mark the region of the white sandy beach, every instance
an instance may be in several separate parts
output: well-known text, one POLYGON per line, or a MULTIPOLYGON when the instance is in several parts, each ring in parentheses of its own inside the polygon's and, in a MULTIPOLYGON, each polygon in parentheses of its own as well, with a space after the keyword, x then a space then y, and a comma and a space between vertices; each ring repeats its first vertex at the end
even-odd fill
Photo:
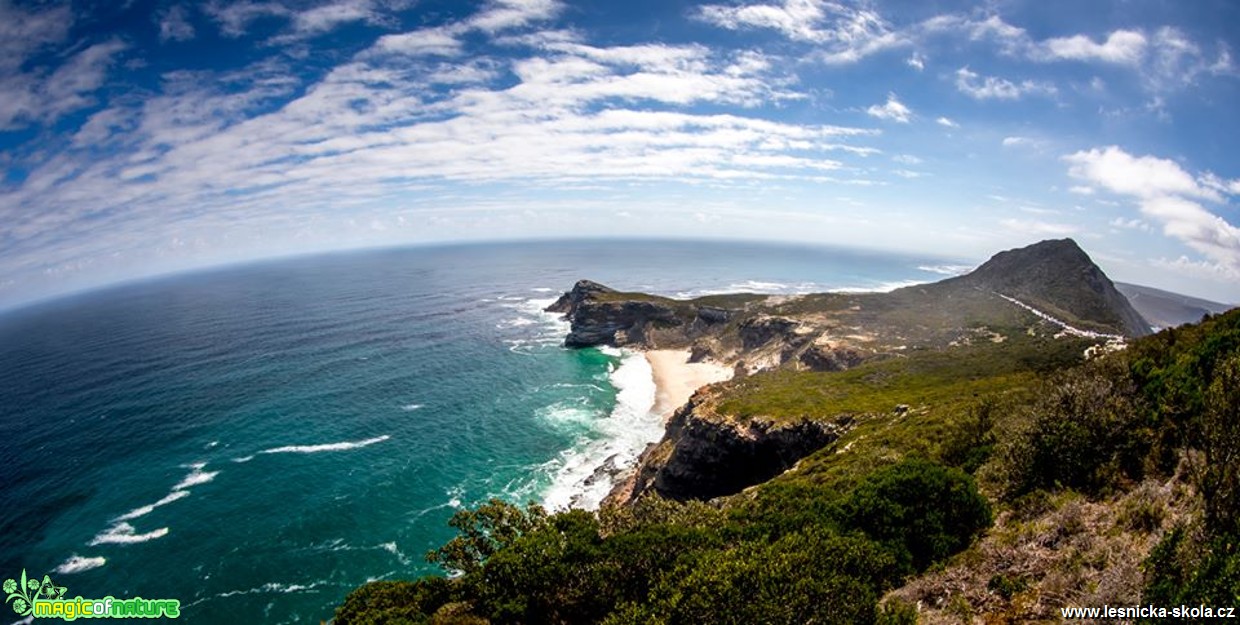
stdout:
POLYGON ((699 387, 709 384, 730 379, 733 374, 733 368, 714 363, 689 363, 690 350, 652 350, 644 353, 651 367, 656 388, 656 396, 653 410, 666 419, 680 406, 684 404, 699 387))

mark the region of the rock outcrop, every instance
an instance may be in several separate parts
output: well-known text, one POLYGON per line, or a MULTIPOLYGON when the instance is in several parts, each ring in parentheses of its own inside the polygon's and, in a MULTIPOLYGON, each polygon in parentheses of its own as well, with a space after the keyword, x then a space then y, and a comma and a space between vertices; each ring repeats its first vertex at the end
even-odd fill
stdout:
POLYGON ((629 503, 646 493, 656 493, 662 497, 679 500, 706 499, 733 494, 774 477, 794 466, 799 460, 833 442, 850 429, 854 420, 845 414, 829 420, 808 419, 786 423, 758 419, 741 422, 718 413, 714 405, 719 392, 709 387, 698 391, 689 402, 677 410, 668 424, 665 438, 644 452, 630 483, 622 485, 610 500, 614 503, 629 503))
POLYGON ((641 294, 622 293, 588 280, 582 280, 545 310, 564 314, 571 324, 571 331, 564 341, 568 347, 586 347, 602 345, 652 347, 669 345, 656 345, 656 337, 661 329, 670 343, 679 345, 687 341, 673 331, 689 324, 696 315, 696 311, 689 311, 683 303, 671 299, 641 294))

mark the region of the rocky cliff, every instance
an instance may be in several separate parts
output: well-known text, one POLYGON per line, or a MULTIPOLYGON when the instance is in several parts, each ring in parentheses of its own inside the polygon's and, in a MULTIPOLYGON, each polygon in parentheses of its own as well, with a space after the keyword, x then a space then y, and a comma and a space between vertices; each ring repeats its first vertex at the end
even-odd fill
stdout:
MULTIPOLYGON (((1090 332, 1134 336, 1148 334, 1148 326, 1104 274, 1072 240, 1058 240, 1000 253, 968 275, 887 293, 861 294, 827 293, 799 296, 730 295, 684 300, 620 291, 583 279, 547 309, 565 315, 572 325, 565 344, 572 347, 606 345, 645 348, 690 348, 694 359, 713 359, 733 366, 744 375, 776 370, 842 372, 872 361, 907 358, 912 354, 966 349, 973 345, 1002 343, 1013 336, 1054 342, 1064 335, 1064 324, 1090 332)), ((779 474, 848 431, 856 417, 843 411, 813 413, 778 419, 730 414, 720 406, 738 384, 734 381, 703 389, 673 415, 663 439, 646 451, 629 480, 613 496, 613 501, 631 501, 650 491, 672 499, 705 499, 732 494, 779 474)))

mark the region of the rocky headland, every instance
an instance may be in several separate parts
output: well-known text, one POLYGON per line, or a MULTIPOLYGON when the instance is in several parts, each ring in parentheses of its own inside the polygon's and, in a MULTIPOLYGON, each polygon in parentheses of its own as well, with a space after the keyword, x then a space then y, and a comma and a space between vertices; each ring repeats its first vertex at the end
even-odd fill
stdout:
MULTIPOLYGON (((1073 349, 1116 349, 1125 338, 1149 334, 1149 325, 1073 240, 1063 238, 1000 253, 968 274, 929 284, 906 287, 887 293, 825 293, 791 296, 728 294, 682 300, 641 293, 623 292, 583 279, 546 309, 564 315, 572 327, 564 342, 569 347, 609 346, 648 350, 685 350, 687 362, 711 362, 734 369, 735 378, 703 387, 671 414, 664 438, 646 449, 637 466, 622 473, 609 503, 630 503, 649 491, 676 500, 705 499, 731 495, 780 474, 874 415, 847 409, 796 413, 774 410, 738 410, 738 399, 757 392, 745 378, 763 372, 843 372, 865 364, 928 354, 988 355, 1013 339, 1072 342, 1073 349)), ((926 406, 895 404, 878 409, 886 415, 930 408, 926 406)))

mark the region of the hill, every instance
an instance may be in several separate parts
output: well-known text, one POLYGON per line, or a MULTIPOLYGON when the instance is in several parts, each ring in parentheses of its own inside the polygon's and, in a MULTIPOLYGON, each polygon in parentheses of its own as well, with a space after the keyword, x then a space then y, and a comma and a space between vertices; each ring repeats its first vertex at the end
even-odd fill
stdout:
POLYGON ((1206 315, 1226 312, 1235 306, 1192 297, 1150 287, 1123 283, 1115 283, 1116 288, 1124 295, 1143 318, 1158 328, 1174 327, 1186 324, 1199 322, 1206 315))

